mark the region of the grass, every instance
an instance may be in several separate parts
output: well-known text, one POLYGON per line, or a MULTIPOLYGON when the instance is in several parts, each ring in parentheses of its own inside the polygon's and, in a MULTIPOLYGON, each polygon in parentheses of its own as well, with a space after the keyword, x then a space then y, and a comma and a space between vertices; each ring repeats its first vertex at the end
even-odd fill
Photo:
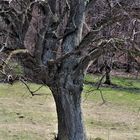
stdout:
MULTIPOLYGON (((118 87, 101 87, 101 90, 106 102, 104 105, 102 102, 100 91, 96 89, 95 84, 92 87, 91 84, 85 84, 83 94, 83 108, 84 120, 88 137, 91 140, 99 139, 108 140, 139 140, 140 138, 140 80, 118 77, 113 77, 112 82, 118 87)), ((36 96, 32 97, 24 85, 20 83, 16 83, 12 86, 7 84, 0 84, 0 140, 52 140, 57 132, 57 121, 56 116, 55 105, 49 89, 47 87, 43 87, 38 93, 43 95, 41 96, 36 96)), ((95 76, 87 75, 84 80, 94 84, 101 77, 95 76)), ((41 85, 30 84, 31 89, 34 90, 36 89, 41 85)))
MULTIPOLYGON (((139 107, 140 99, 140 79, 135 79, 120 77, 112 77, 112 82, 115 86, 100 87, 100 88, 100 90, 99 90, 96 90, 97 88, 96 84, 90 85, 92 84, 86 84, 84 88, 85 89, 85 93, 89 92, 89 96, 90 99, 93 100, 95 99, 97 101, 101 99, 100 96, 100 91, 101 90, 102 92, 107 101, 120 104, 122 105, 124 102, 124 105, 128 105, 136 107, 139 107), (93 97, 94 92, 95 94, 93 97), (92 92, 89 91, 94 91, 92 92)), ((85 79, 86 82, 95 83, 97 83, 101 77, 99 76, 95 76, 87 75, 85 79)), ((85 96, 87 96, 86 94, 85 96)))
MULTIPOLYGON (((32 140, 32 139, 36 140, 40 140, 44 139, 48 137, 50 138, 54 137, 54 134, 56 130, 56 119, 55 106, 52 97, 50 96, 50 92, 48 88, 44 87, 39 91, 40 95, 45 93, 45 95, 32 97, 23 84, 17 83, 12 86, 10 85, 0 85, 0 136, 0 140, 32 140)), ((30 84, 32 85, 30 85, 33 90, 37 88, 37 85, 30 84)))
POLYGON ((87 128, 88 132, 91 137, 94 135, 99 136, 101 135, 104 139, 109 140, 107 139, 116 140, 130 140, 134 139, 139 140, 140 138, 140 80, 138 79, 136 80, 131 78, 117 77, 112 77, 112 83, 116 86, 101 86, 99 91, 98 89, 97 91, 97 83, 101 77, 99 76, 91 75, 87 75, 85 79, 86 83, 90 83, 89 84, 85 84, 83 98, 87 98, 87 100, 85 100, 84 107, 86 113, 85 117, 85 121, 88 127, 87 128), (101 91, 102 93, 104 98, 106 102, 106 103, 102 105, 102 104, 101 91))

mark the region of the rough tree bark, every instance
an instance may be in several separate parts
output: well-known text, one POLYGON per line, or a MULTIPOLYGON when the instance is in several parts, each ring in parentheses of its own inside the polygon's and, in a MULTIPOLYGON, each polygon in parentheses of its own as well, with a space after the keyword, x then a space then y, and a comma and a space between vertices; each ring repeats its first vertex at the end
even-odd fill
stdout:
POLYGON ((82 119, 81 102, 81 94, 83 87, 83 75, 82 73, 75 77, 71 74, 72 72, 67 75, 62 77, 62 74, 64 73, 60 73, 59 78, 61 79, 57 80, 56 80, 55 84, 53 84, 50 88, 53 94, 55 101, 57 110, 58 120, 58 135, 57 139, 60 140, 85 140, 86 138, 82 119))

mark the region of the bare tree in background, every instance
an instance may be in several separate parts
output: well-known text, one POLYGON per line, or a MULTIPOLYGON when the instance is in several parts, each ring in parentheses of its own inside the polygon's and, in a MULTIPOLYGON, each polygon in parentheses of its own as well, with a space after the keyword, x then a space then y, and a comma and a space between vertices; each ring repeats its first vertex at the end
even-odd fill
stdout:
POLYGON ((14 55, 16 55, 24 67, 25 76, 29 78, 34 82, 44 84, 48 86, 52 92, 56 105, 58 120, 58 133, 57 140, 85 140, 86 138, 82 117, 81 104, 81 95, 83 88, 84 73, 90 61, 96 59, 108 49, 106 50, 109 42, 115 45, 108 50, 114 51, 121 46, 119 36, 115 35, 108 38, 104 38, 101 33, 104 28, 108 26, 112 26, 117 23, 121 24, 124 21, 133 18, 140 18, 139 1, 135 5, 135 1, 128 0, 124 1, 112 1, 108 9, 108 2, 104 0, 43 0, 10 0, 12 1, 4 0, 0 0, 0 22, 1 20, 0 36, 1 52, 10 52, 9 60, 14 55), (93 18, 96 18, 91 21, 92 25, 88 26, 85 21, 87 14, 91 8, 94 12, 93 18), (87 31, 83 34, 83 26, 87 31), (112 14, 110 16, 110 9, 112 14))

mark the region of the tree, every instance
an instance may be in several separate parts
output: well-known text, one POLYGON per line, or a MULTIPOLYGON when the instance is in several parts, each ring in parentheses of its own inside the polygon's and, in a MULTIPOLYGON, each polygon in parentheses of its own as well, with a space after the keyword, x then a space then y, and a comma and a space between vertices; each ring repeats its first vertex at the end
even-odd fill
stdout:
MULTIPOLYGON (((1 51, 5 52, 10 49, 11 51, 9 59, 14 55, 17 56, 24 68, 25 76, 32 80, 33 82, 47 85, 50 89, 55 100, 58 118, 58 133, 57 140, 85 140, 86 137, 83 124, 81 106, 81 95, 83 88, 84 72, 90 61, 96 59, 105 52, 106 46, 109 42, 113 42, 118 48, 119 40, 111 37, 107 39, 100 36, 100 32, 106 27, 120 21, 127 20, 131 17, 140 18, 139 10, 130 7, 130 0, 113 3, 112 11, 113 15, 110 16, 110 9, 103 12, 101 17, 97 20, 86 34, 83 34, 83 26, 85 26, 85 16, 87 13, 91 3, 95 4, 96 8, 95 13, 99 10, 97 6, 101 3, 106 6, 106 2, 99 0, 96 6, 96 1, 74 0, 8 0, 0 0, 0 16, 3 26, 0 30, 2 35, 0 36, 7 42, 1 43, 2 46, 1 51), (124 8, 128 12, 128 16, 122 9, 124 8), (91 47, 91 43, 95 44, 91 47)), ((117 49, 111 48, 115 51, 117 49)))

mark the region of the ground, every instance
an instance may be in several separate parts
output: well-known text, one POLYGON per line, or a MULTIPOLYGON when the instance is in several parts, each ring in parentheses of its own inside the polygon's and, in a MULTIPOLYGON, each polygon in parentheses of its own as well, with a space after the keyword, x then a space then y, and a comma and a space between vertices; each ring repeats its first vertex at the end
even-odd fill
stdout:
MULTIPOLYGON (((96 87, 99 76, 91 75, 86 75, 85 82, 83 94, 83 100, 82 102, 84 118, 85 126, 87 134, 89 140, 94 140, 97 138, 101 138, 104 140, 140 140, 140 80, 131 78, 119 77, 113 77, 112 82, 115 84, 110 87, 103 85, 100 90, 96 90, 96 87), (105 101, 104 104, 101 96, 101 92, 105 101)), ((0 84, 0 140, 53 140, 57 132, 57 121, 56 116, 55 105, 52 97, 48 88, 49 87, 44 87, 38 92, 42 96, 36 96, 32 97, 26 88, 22 83, 15 83, 14 85, 0 84)), ((33 90, 40 86, 38 85, 30 84, 30 86, 33 90)))

